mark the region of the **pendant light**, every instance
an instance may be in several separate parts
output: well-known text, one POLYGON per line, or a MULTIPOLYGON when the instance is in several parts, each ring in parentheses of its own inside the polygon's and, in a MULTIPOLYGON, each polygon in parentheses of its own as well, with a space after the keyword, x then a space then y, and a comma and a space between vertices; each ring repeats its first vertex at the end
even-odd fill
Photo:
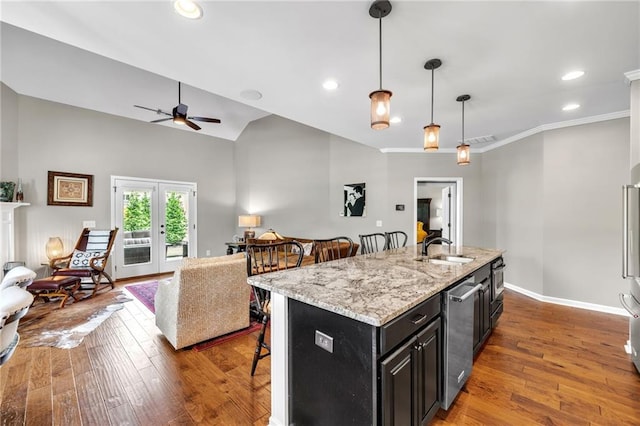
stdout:
POLYGON ((424 151, 436 151, 439 147, 439 134, 440 126, 434 123, 433 117, 434 105, 434 70, 440 67, 442 63, 440 59, 431 59, 426 62, 424 66, 425 69, 431 70, 431 123, 423 128, 424 132, 424 151))
POLYGON ((372 92, 369 96, 371 100, 371 127, 376 130, 381 130, 389 127, 390 107, 390 99, 393 92, 382 89, 382 18, 387 16, 391 11, 392 8, 390 2, 386 0, 376 0, 370 5, 369 13, 371 17, 378 19, 379 23, 379 76, 380 86, 379 90, 372 92))
POLYGON ((464 95, 458 96, 456 100, 459 102, 462 102, 462 137, 461 144, 457 146, 457 165, 466 165, 470 164, 470 146, 467 144, 465 144, 464 131, 464 103, 470 99, 470 95, 466 94, 464 95))

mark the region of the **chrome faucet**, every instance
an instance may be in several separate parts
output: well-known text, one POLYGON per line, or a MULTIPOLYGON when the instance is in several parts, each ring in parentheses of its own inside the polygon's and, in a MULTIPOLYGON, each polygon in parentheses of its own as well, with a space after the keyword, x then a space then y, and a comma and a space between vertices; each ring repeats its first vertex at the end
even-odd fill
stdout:
POLYGON ((438 241, 445 243, 449 245, 449 250, 452 243, 452 241, 446 238, 442 237, 436 237, 431 239, 426 238, 423 240, 422 255, 425 256, 429 255, 428 254, 428 247, 432 244, 438 241))

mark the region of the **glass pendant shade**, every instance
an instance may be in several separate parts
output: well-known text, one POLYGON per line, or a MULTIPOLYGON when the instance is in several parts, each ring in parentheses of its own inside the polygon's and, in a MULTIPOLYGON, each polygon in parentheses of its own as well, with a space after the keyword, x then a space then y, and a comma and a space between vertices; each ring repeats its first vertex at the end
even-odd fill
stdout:
POLYGON ((390 113, 390 99, 392 95, 392 92, 385 90, 379 90, 371 93, 369 96, 371 100, 371 127, 376 130, 381 130, 389 127, 390 113))
POLYGON ((470 146, 467 144, 463 143, 457 146, 457 164, 460 165, 469 165, 470 163, 470 146))
POLYGON ((50 237, 47 242, 45 247, 47 256, 49 260, 62 256, 64 250, 63 243, 60 237, 50 237))
POLYGON ((429 125, 424 127, 424 151, 434 151, 438 150, 439 146, 439 134, 440 126, 436 124, 432 123, 429 125))

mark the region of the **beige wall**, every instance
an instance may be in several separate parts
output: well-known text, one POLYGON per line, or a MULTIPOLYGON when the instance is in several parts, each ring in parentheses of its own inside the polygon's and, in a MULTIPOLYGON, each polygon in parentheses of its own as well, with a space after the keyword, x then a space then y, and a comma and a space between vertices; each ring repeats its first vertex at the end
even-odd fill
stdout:
POLYGON ((618 293, 626 290, 625 282, 620 277, 621 251, 621 187, 628 179, 629 119, 620 119, 544 132, 488 152, 484 154, 485 199, 492 202, 485 213, 489 226, 495 228, 495 246, 508 250, 505 258, 507 265, 506 281, 541 295, 618 307, 618 293))

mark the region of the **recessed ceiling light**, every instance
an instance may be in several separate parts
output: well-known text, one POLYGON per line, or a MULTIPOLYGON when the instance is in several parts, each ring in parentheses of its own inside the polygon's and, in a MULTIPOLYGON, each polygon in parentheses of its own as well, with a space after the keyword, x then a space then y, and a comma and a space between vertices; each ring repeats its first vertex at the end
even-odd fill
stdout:
POLYGON ((200 5, 195 2, 191 0, 174 0, 174 8, 177 13, 186 18, 191 19, 200 19, 203 15, 203 11, 200 5))
POLYGON ((402 118, 399 116, 395 116, 390 119, 390 123, 394 124, 398 124, 402 122, 402 118))
POLYGON ((562 76, 562 80, 566 81, 576 79, 584 75, 584 71, 578 70, 573 71, 569 72, 562 76))
POLYGON ((339 86, 338 82, 334 80, 330 79, 324 82, 322 86, 323 86, 324 89, 329 91, 336 90, 339 86))
POLYGON ((245 99, 250 100, 259 100, 263 97, 262 93, 257 90, 253 89, 248 89, 240 92, 240 96, 245 99))
POLYGON ((577 109, 581 106, 580 105, 576 103, 566 104, 562 109, 564 111, 569 111, 577 109))

